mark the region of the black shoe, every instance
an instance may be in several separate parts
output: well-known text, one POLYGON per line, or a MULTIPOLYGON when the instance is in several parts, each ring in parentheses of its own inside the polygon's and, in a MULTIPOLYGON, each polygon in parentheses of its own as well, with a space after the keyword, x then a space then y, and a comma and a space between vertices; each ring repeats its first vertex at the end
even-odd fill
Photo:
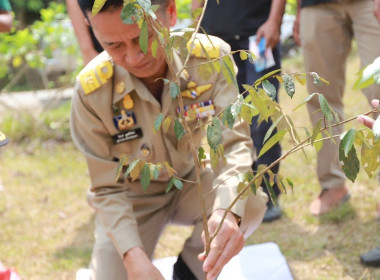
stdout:
POLYGON ((183 260, 181 256, 182 255, 179 255, 177 261, 174 265, 173 270, 173 280, 197 280, 197 279, 185 262, 183 260))
POLYGON ((380 247, 378 247, 362 255, 360 255, 360 259, 361 263, 367 266, 372 266, 379 267, 380 265, 380 247))
POLYGON ((263 220, 264 224, 266 222, 271 222, 280 218, 281 218, 282 214, 282 211, 279 205, 277 207, 272 204, 271 204, 266 207, 268 207, 265 213, 263 220))

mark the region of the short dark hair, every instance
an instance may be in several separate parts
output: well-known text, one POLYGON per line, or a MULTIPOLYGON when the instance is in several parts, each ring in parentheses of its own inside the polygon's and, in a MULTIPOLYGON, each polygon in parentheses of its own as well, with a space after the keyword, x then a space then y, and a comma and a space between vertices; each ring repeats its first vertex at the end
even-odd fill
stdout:
MULTIPOLYGON (((99 12, 101 12, 105 11, 109 9, 116 9, 121 7, 122 5, 123 7, 123 0, 106 0, 105 4, 99 12)), ((78 3, 83 13, 87 16, 87 12, 91 11, 94 4, 95 0, 78 0, 78 3)), ((152 4, 156 4, 160 5, 164 4, 169 0, 151 0, 152 4)))

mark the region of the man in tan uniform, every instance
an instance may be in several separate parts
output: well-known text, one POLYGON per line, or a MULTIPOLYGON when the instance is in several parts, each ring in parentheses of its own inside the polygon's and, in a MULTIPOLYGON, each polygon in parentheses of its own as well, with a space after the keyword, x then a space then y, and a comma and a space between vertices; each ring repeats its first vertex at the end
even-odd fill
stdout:
MULTIPOLYGON (((169 85, 164 85, 161 78, 172 79, 160 47, 155 58, 151 53, 151 47, 145 55, 139 48, 139 29, 136 24, 130 25, 123 24, 120 15, 123 1, 108 0, 98 15, 92 16, 90 12, 94 1, 78 0, 80 5, 93 29, 97 38, 105 50, 87 65, 78 76, 72 101, 71 130, 74 141, 87 160, 91 182, 88 199, 91 206, 96 209, 95 244, 90 268, 92 280, 163 279, 162 275, 152 264, 151 260, 155 246, 166 223, 194 225, 194 231, 186 242, 174 268, 174 279, 206 279, 215 279, 225 264, 243 248, 245 238, 261 223, 266 207, 267 196, 259 189, 256 195, 250 194, 247 200, 239 200, 228 214, 220 232, 211 245, 211 249, 207 257, 203 253, 201 210, 198 193, 191 181, 195 181, 194 164, 186 137, 177 140, 172 124, 168 131, 153 131, 154 121, 160 113, 177 118, 178 101, 170 96, 169 85), (147 190, 143 191, 139 181, 128 178, 115 180, 119 159, 124 154, 130 154, 147 162, 157 163, 168 161, 177 172, 177 176, 186 180, 182 190, 173 189, 165 194, 169 176, 161 176, 151 182, 147 190)), ((236 196, 237 178, 233 175, 250 170, 253 160, 252 143, 249 132, 249 126, 243 122, 235 122, 233 129, 222 128, 222 142, 227 160, 227 165, 216 174, 208 165, 202 172, 202 181, 209 218, 208 227, 213 233, 225 210, 236 196)), ((181 73, 181 88, 185 106, 198 106, 201 118, 219 113, 237 97, 237 91, 233 85, 228 84, 221 73, 212 73, 207 80, 201 78, 197 72, 197 67, 191 67, 181 73), (205 85, 208 90, 190 95, 185 94, 190 82, 200 86, 205 85)), ((168 28, 176 23, 176 9, 174 0, 164 0, 153 3, 162 5, 156 13, 162 24, 168 28)), ((212 49, 209 55, 213 58, 230 52, 229 45, 214 36, 212 45, 204 35, 199 35, 199 40, 212 49)), ((196 65, 207 60, 199 44, 195 44, 189 65, 196 65)), ((197 148, 205 137, 203 129, 197 129, 193 135, 194 144, 197 148)), ((173 66, 176 73, 184 66, 179 54, 174 51, 173 66)), ((189 126, 196 126, 193 121, 189 126)), ((150 35, 149 44, 153 41, 150 35)))

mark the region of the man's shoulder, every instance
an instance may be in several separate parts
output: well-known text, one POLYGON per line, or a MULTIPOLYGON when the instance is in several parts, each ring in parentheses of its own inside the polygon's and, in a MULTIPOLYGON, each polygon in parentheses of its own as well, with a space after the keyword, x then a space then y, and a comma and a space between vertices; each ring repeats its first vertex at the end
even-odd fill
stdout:
POLYGON ((114 74, 114 66, 111 57, 106 52, 102 52, 87 64, 80 72, 77 77, 77 81, 79 85, 83 91, 85 95, 87 95, 99 90, 106 84, 110 82, 114 74))

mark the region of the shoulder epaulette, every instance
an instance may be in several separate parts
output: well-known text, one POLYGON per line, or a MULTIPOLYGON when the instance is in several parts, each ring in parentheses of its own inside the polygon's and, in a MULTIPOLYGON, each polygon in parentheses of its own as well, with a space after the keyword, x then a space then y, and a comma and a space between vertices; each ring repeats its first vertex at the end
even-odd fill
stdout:
POLYGON ((202 34, 198 34, 194 40, 190 40, 187 46, 189 51, 191 51, 191 54, 196 57, 203 58, 218 58, 220 55, 220 41, 217 37, 211 36, 207 36, 202 34))
POLYGON ((91 93, 107 82, 113 75, 113 63, 109 60, 102 60, 97 63, 92 63, 87 67, 79 74, 78 78, 83 90, 86 95, 91 93))

